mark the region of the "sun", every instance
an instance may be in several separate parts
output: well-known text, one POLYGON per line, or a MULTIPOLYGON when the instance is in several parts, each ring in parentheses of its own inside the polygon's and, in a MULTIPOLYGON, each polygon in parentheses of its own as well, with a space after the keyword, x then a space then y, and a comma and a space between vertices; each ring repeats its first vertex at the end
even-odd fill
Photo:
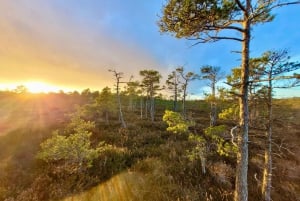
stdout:
POLYGON ((60 90, 59 88, 53 85, 49 84, 45 82, 35 81, 31 81, 24 83, 24 85, 27 89, 29 92, 34 93, 41 93, 58 92, 60 90))

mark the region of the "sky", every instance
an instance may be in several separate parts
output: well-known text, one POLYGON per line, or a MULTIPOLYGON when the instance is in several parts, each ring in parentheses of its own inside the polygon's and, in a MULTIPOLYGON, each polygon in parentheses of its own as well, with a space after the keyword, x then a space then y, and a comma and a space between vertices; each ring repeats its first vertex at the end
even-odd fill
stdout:
MULTIPOLYGON (((177 67, 184 65, 186 70, 198 73, 201 66, 206 65, 220 66, 223 72, 228 74, 231 68, 240 65, 240 55, 232 52, 241 50, 240 44, 233 41, 221 41, 216 43, 200 44, 191 48, 192 42, 184 39, 177 39, 168 34, 161 34, 157 25, 165 0, 142 1, 138 0, 111 0, 107 1, 91 0, 45 0, 41 1, 23 0, 0 0, 0 89, 9 88, 26 83, 45 83, 67 91, 76 90, 80 91, 87 88, 94 90, 100 90, 106 86, 113 87, 113 76, 107 69, 113 69, 124 72, 124 81, 129 80, 130 75, 134 75, 135 79, 139 79, 138 72, 144 69, 154 69, 160 71, 165 81, 167 74, 177 67)), ((268 50, 288 49, 293 60, 300 60, 300 33, 299 29, 300 13, 300 4, 275 10, 276 17, 273 22, 253 27, 252 31, 251 56, 258 56, 268 50)), ((203 94, 205 82, 196 81, 190 87, 190 91, 195 97, 203 94)), ((277 92, 283 96, 300 96, 299 87, 292 90, 277 92)))

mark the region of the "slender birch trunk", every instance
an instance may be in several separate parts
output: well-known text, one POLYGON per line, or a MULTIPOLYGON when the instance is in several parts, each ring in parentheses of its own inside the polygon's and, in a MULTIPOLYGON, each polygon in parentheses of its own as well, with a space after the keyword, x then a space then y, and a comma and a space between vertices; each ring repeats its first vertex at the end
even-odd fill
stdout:
POLYGON ((119 117, 122 124, 122 127, 125 128, 127 127, 125 122, 124 119, 122 111, 121 99, 119 91, 119 82, 117 82, 117 94, 119 109, 119 117))
POLYGON ((210 126, 215 126, 216 124, 217 115, 216 100, 215 85, 216 81, 215 78, 212 82, 212 98, 211 107, 210 122, 210 126))
POLYGON ((143 98, 141 95, 140 102, 140 118, 143 119, 143 98))
POLYGON ((272 183, 271 185, 272 179, 272 108, 272 80, 272 69, 269 73, 269 78, 268 85, 269 83, 268 90, 268 119, 266 135, 266 145, 265 152, 264 157, 265 155, 264 168, 262 184, 262 194, 265 201, 271 201, 271 189, 272 183))
POLYGON ((183 87, 183 93, 182 108, 182 113, 185 120, 186 118, 186 103, 187 89, 187 82, 188 82, 186 79, 183 87))
POLYGON ((153 87, 151 87, 150 98, 150 113, 151 121, 154 122, 155 113, 154 109, 155 111, 154 104, 154 100, 153 87))

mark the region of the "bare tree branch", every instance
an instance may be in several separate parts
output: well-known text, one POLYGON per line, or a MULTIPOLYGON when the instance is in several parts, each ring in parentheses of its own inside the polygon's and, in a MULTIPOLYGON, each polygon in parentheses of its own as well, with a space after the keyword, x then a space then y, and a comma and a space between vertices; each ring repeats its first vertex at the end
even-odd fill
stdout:
MULTIPOLYGON (((300 1, 293 1, 295 2, 291 2, 279 3, 274 5, 264 10, 265 9, 259 9, 262 11, 255 13, 251 13, 254 15, 250 16, 251 21, 252 20, 261 15, 265 12, 269 12, 274 9, 277 8, 283 7, 284 6, 291 5, 300 4, 300 1)), ((266 5, 262 7, 264 7, 265 8, 269 6, 267 5, 266 5)))
POLYGON ((235 137, 234 131, 238 128, 238 125, 236 125, 236 126, 232 128, 230 132, 231 136, 231 141, 233 145, 238 146, 234 141, 235 137))
POLYGON ((235 0, 235 1, 240 9, 245 12, 246 12, 246 9, 242 4, 240 0, 235 0))
MULTIPOLYGON (((192 47, 202 43, 213 42, 215 42, 219 40, 232 40, 240 42, 243 42, 243 40, 239 38, 234 37, 230 37, 216 36, 208 36, 207 38, 203 38, 191 39, 194 40, 200 40, 196 43, 195 43, 191 46, 189 47, 192 47)), ((189 38, 188 40, 190 40, 189 38)))

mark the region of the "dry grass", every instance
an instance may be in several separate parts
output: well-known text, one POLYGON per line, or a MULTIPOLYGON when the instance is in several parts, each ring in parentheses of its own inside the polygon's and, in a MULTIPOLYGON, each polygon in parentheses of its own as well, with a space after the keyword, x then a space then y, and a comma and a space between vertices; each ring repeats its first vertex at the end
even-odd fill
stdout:
POLYGON ((146 185, 142 175, 136 172, 123 172, 113 177, 108 181, 97 186, 87 191, 77 195, 73 195, 62 200, 63 201, 100 201, 98 200, 105 201, 138 201, 138 194, 140 186, 146 185))

